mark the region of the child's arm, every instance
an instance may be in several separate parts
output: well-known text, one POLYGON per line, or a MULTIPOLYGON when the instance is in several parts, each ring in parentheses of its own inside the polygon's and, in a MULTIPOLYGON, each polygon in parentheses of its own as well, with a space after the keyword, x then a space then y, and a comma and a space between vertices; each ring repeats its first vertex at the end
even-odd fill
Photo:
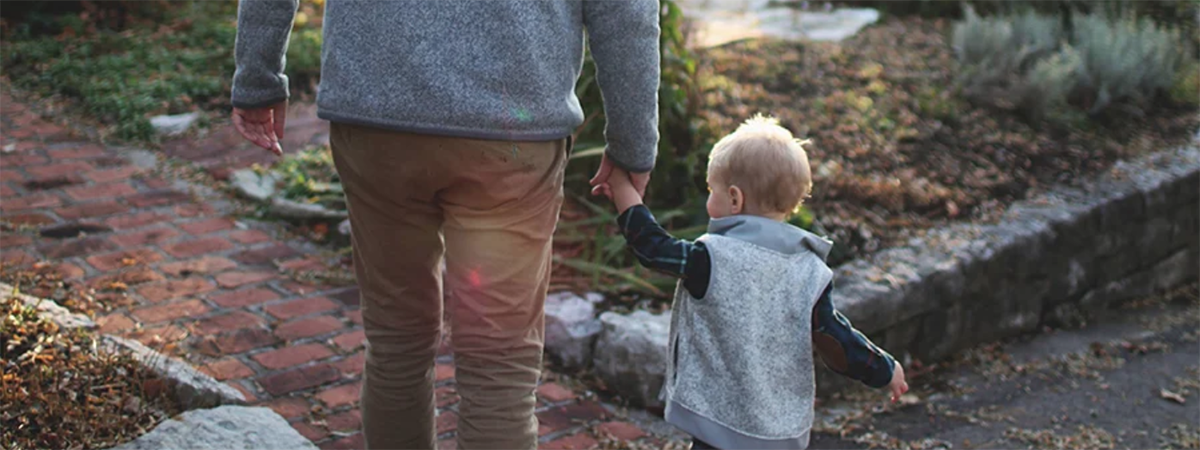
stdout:
POLYGON ((822 359, 830 369, 842 375, 859 381, 874 388, 888 387, 892 394, 892 402, 896 401, 908 388, 904 378, 903 370, 890 354, 876 346, 858 330, 854 329, 849 320, 835 309, 830 298, 832 283, 826 289, 814 307, 812 340, 822 359))
POLYGON ((612 199, 621 213, 617 220, 622 234, 635 256, 643 266, 683 279, 684 286, 694 298, 703 298, 706 293, 710 276, 710 260, 706 247, 701 242, 692 242, 675 238, 659 225, 648 208, 643 205, 640 197, 630 182, 626 173, 618 168, 610 178, 606 192, 612 199))

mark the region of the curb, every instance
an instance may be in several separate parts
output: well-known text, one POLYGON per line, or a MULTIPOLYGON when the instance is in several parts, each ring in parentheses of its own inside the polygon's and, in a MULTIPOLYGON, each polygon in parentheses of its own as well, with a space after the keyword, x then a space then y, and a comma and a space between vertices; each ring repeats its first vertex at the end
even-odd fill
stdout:
MULTIPOLYGON (((175 396, 185 410, 214 407, 221 405, 236 405, 245 404, 246 400, 242 393, 193 368, 188 364, 178 359, 160 353, 136 341, 105 334, 96 336, 100 346, 100 350, 108 353, 127 352, 137 361, 165 380, 172 389, 175 396)), ((58 324, 63 329, 76 329, 97 330, 97 325, 86 315, 71 312, 50 299, 42 299, 19 293, 18 297, 28 305, 36 305, 41 314, 58 324)), ((14 287, 5 283, 0 283, 0 299, 6 299, 12 295, 14 287)))
MULTIPOLYGON (((982 224, 958 223, 927 231, 904 246, 887 249, 837 267, 832 301, 856 326, 904 363, 913 358, 934 361, 975 345, 1067 323, 1089 311, 1099 310, 1111 304, 1160 292, 1198 278, 1200 271, 1200 133, 1188 145, 1117 163, 1105 172, 1075 184, 1054 186, 1010 206, 998 223, 982 224)), ((822 391, 839 389, 848 383, 820 368, 817 379, 822 391)), ((641 374, 661 379, 663 374, 641 374)))
POLYGON ((904 247, 888 249, 840 267, 832 301, 863 331, 882 338, 881 344, 902 359, 904 354, 928 360, 940 358, 972 345, 1033 331, 1070 320, 1073 315, 1159 291, 1196 279, 1200 264, 1200 142, 1200 135, 1188 147, 1160 152, 1117 164, 1105 173, 1074 186, 1056 186, 1039 195, 1012 205, 998 224, 957 224, 931 231, 904 247))

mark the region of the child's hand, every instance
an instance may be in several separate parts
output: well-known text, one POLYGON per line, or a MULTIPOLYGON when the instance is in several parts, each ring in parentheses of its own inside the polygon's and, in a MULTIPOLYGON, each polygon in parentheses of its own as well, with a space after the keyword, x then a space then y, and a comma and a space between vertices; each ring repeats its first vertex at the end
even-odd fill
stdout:
POLYGON ((894 370, 892 378, 887 387, 891 393, 891 401, 894 403, 898 401, 902 395, 908 391, 908 386, 906 382, 904 371, 897 361, 894 365, 894 370))
POLYGON ((619 168, 614 168, 607 182, 604 186, 602 190, 613 202, 617 208, 618 213, 622 213, 629 208, 638 204, 641 204, 642 200, 633 184, 628 172, 619 168))
POLYGON ((630 189, 634 189, 632 183, 629 173, 621 168, 614 168, 610 177, 607 183, 609 187, 614 193, 619 190, 630 189))

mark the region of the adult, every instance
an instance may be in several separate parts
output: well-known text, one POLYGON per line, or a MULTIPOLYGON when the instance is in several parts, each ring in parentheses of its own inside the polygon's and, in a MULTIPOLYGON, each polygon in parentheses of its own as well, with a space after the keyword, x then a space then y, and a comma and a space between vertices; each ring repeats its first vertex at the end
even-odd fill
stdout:
MULTIPOLYGON (((324 21, 321 77, 317 98, 319 117, 331 121, 331 147, 349 205, 356 276, 359 284, 367 345, 361 408, 367 448, 435 448, 434 362, 442 329, 443 309, 448 307, 459 395, 458 448, 536 449, 538 428, 533 411, 543 352, 543 305, 550 274, 551 239, 563 199, 562 184, 573 131, 585 118, 574 89, 582 64, 585 36, 595 61, 607 119, 607 150, 592 184, 600 189, 614 165, 630 171, 643 192, 656 157, 659 73, 659 6, 657 0, 496 0, 474 1, 393 0, 377 2, 327 0, 324 21)), ((298 0, 241 0, 239 11, 232 99, 234 124, 246 139, 279 155, 289 94, 284 58, 298 0)))

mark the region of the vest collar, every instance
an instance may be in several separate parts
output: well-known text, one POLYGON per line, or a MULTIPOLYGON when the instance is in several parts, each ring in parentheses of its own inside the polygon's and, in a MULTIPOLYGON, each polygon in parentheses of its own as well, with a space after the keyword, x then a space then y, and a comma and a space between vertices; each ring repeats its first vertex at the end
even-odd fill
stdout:
POLYGON ((793 225, 763 217, 743 214, 714 219, 710 220, 707 233, 737 239, 785 254, 792 254, 804 251, 812 252, 822 259, 826 259, 832 247, 832 242, 793 225))

